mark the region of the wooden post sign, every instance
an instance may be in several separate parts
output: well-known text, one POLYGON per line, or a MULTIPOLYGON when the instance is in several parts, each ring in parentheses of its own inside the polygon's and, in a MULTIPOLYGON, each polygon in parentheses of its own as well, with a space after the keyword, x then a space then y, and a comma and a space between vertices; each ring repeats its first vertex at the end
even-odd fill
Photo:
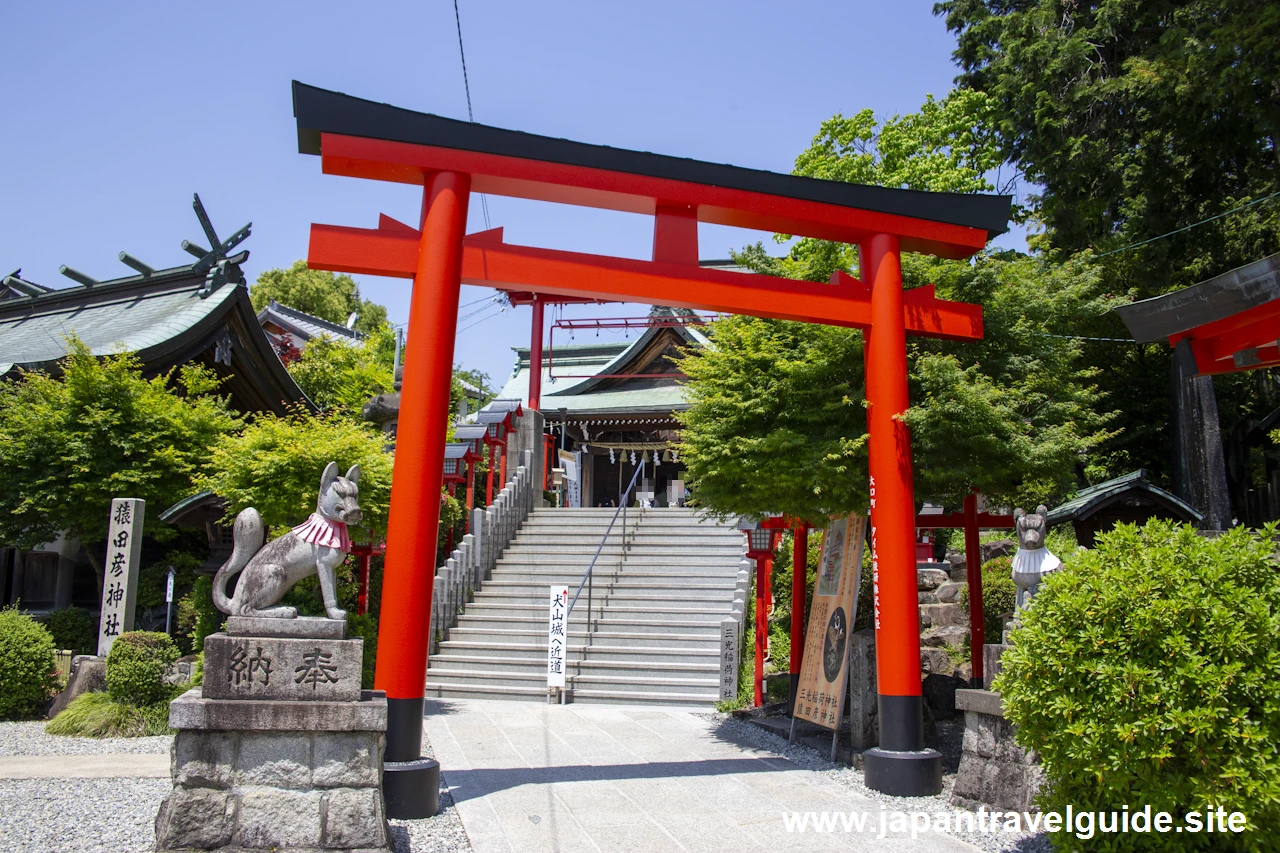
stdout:
POLYGON ((832 520, 824 535, 822 555, 810 610, 808 627, 793 719, 803 719, 833 730, 839 729, 849 667, 848 652, 853 625, 856 617, 857 594, 860 582, 866 519, 858 514, 832 520))
POLYGON ((547 689, 563 689, 566 684, 567 619, 568 598, 567 587, 552 585, 550 589, 548 634, 547 689))
POLYGON ((130 498, 112 499, 105 561, 98 647, 98 657, 105 657, 117 637, 122 633, 133 630, 145 500, 130 498))

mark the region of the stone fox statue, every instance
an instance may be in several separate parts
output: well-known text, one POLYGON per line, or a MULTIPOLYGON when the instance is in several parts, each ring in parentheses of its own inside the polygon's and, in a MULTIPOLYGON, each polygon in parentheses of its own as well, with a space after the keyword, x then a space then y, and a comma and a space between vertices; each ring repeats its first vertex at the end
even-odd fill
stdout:
POLYGON ((265 530, 260 514, 252 507, 240 511, 234 522, 232 556, 216 573, 213 583, 213 601, 221 611, 233 616, 296 618, 296 608, 278 605, 279 601, 294 584, 313 573, 318 575, 327 615, 332 619, 344 619, 347 613, 337 607, 335 571, 351 548, 346 525, 361 521, 362 515, 357 502, 358 494, 359 466, 352 466, 344 477, 339 476, 337 463, 331 461, 322 473, 316 511, 301 525, 264 546, 265 530), (239 572, 241 576, 231 599, 226 596, 227 582, 239 572))

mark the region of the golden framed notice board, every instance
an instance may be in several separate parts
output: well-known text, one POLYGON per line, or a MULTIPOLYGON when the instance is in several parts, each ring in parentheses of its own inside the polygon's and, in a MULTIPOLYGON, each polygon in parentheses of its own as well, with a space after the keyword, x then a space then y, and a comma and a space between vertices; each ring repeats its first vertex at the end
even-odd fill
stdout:
POLYGON ((824 533, 822 554, 809 613, 809 620, 793 718, 806 720, 834 730, 839 728, 847 682, 849 637, 856 615, 857 593, 860 582, 865 534, 866 517, 854 514, 832 520, 824 533))

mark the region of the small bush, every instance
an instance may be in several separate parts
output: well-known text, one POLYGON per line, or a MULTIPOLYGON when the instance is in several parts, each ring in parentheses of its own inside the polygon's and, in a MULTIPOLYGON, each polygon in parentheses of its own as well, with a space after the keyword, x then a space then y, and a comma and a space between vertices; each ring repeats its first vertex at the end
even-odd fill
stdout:
POLYGON ((1123 805, 1181 814, 1210 807, 1245 813, 1250 828, 1243 836, 1126 834, 1093 837, 1089 850, 1273 850, 1280 823, 1280 602, 1280 575, 1274 558, 1276 525, 1257 532, 1236 528, 1213 540, 1188 527, 1154 519, 1141 528, 1123 524, 1100 536, 1094 550, 1078 552, 1064 569, 1048 576, 1016 632, 994 686, 1002 694, 1006 716, 1017 726, 1017 742, 1038 751, 1047 777, 1040 804, 1046 809, 1119 810, 1123 805))
POLYGON ((142 707, 112 698, 109 693, 89 692, 78 697, 44 727, 46 732, 53 735, 91 737, 134 737, 166 734, 168 730, 168 701, 142 707))
POLYGON ((160 632, 127 632, 116 639, 108 655, 106 665, 106 680, 109 693, 114 700, 140 706, 151 705, 170 698, 173 689, 164 681, 166 667, 179 658, 178 649, 168 635, 160 632))
POLYGON ((46 628, 14 607, 0 608, 0 719, 18 719, 40 714, 56 682, 55 673, 54 642, 46 628))
POLYGON ((69 649, 78 654, 97 654, 98 626, 87 610, 77 607, 68 607, 51 613, 42 622, 52 636, 56 649, 63 650, 69 649))
POLYGON ((190 592, 178 601, 177 610, 177 631, 189 639, 188 653, 202 653, 204 639, 211 634, 218 632, 223 624, 225 617, 214 605, 212 597, 212 578, 204 575, 196 579, 190 592))
MULTIPOLYGON (((1013 611, 1016 606, 1016 585, 1012 578, 1012 557, 999 557, 986 562, 981 568, 983 603, 984 636, 987 643, 1000 643, 1003 631, 1003 622, 1002 615, 1013 611)), ((967 584, 959 596, 959 604, 967 612, 969 608, 969 592, 967 584)))
POLYGON ((363 689, 372 689, 374 681, 378 635, 378 622, 373 616, 348 613, 347 624, 348 633, 353 637, 363 638, 364 642, 362 656, 362 676, 361 681, 363 689))

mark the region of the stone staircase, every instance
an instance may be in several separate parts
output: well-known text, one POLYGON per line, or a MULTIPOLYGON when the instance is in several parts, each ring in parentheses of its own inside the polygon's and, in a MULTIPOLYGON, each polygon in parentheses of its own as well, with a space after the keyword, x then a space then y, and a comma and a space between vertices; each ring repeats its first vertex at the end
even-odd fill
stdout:
MULTIPOLYGON (((628 509, 625 542, 620 515, 593 571, 590 621, 586 587, 568 621, 567 682, 574 702, 653 703, 712 706, 719 696, 720 621, 731 615, 743 548, 743 535, 733 527, 698 518, 692 510, 679 508, 628 509)), ((571 599, 616 510, 539 508, 530 515, 429 661, 426 685, 428 696, 546 700, 548 590, 553 583, 567 585, 571 599)))

